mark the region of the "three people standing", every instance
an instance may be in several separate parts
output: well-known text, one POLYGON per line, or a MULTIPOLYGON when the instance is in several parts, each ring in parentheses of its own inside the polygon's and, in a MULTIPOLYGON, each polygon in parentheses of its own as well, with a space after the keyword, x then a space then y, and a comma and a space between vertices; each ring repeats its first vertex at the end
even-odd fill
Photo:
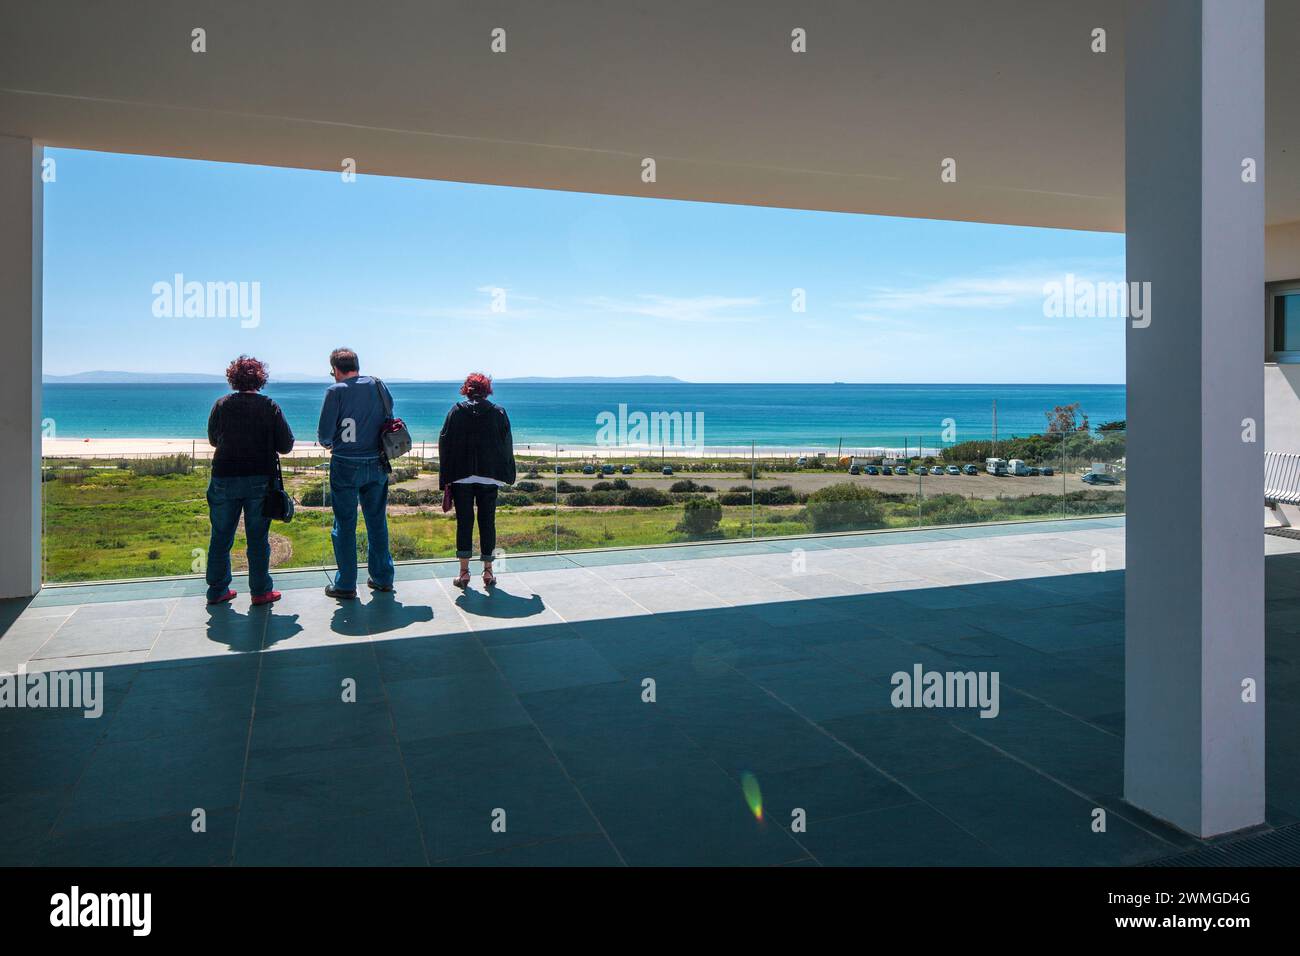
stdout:
MULTIPOLYGON (((242 516, 246 532, 250 591, 253 605, 270 604, 282 596, 273 590, 270 572, 269 518, 262 506, 277 473, 278 455, 293 451, 294 437, 278 404, 260 393, 268 378, 265 364, 243 354, 226 369, 232 392, 217 400, 209 414, 208 439, 215 450, 207 497, 212 522, 206 572, 208 603, 217 605, 234 599, 230 552, 242 516)), ((325 594, 338 599, 356 599, 358 571, 356 533, 358 505, 366 522, 368 586, 379 593, 394 591, 395 567, 389 548, 387 513, 389 464, 383 452, 382 434, 391 417, 392 397, 381 380, 361 375, 357 353, 340 348, 330 354, 330 372, 335 382, 326 390, 318 424, 318 443, 330 451, 329 478, 334 518, 331 535, 337 571, 325 594)), ((456 553, 460 563, 456 587, 468 587, 476 516, 485 587, 496 585, 492 562, 496 551, 495 510, 499 488, 516 482, 512 429, 505 409, 488 400, 493 390, 490 376, 473 372, 459 389, 464 398, 448 412, 439 437, 439 487, 450 495, 456 514, 456 553)))

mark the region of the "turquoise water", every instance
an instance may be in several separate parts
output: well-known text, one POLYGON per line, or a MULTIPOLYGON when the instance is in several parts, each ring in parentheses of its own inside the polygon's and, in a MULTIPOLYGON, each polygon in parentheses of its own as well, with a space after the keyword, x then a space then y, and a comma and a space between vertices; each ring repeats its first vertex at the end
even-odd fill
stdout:
MULTIPOLYGON (((597 444, 597 415, 626 405, 628 411, 702 413, 706 446, 749 445, 813 448, 926 445, 989 437, 992 431, 992 404, 996 401, 1000 437, 1041 433, 1046 425, 1045 413, 1057 405, 1080 402, 1092 425, 1126 418, 1124 385, 610 384, 498 384, 495 398, 509 410, 516 443, 597 444), (954 421, 955 435, 943 436, 947 419, 954 421)), ((210 406, 227 389, 218 384, 47 384, 43 386, 43 418, 53 420, 54 434, 61 438, 203 438, 210 406)), ((416 441, 435 441, 448 407, 459 397, 452 383, 401 383, 392 385, 396 414, 406 421, 416 441)), ((324 384, 272 384, 265 391, 281 405, 298 440, 313 441, 324 384)))

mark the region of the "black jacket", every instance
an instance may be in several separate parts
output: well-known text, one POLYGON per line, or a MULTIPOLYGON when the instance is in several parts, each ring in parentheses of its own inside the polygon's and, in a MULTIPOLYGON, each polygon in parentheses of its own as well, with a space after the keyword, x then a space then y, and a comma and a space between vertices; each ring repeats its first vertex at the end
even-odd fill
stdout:
POLYGON ((444 488, 449 484, 472 475, 495 479, 511 485, 517 479, 510 422, 504 409, 485 399, 475 403, 464 401, 457 403, 448 413, 439 437, 439 487, 444 488))
POLYGON ((255 393, 234 392, 226 395, 216 401, 210 413, 208 424, 208 441, 216 450, 213 460, 212 476, 224 477, 274 474, 276 452, 284 454, 293 450, 294 437, 278 405, 267 396, 255 393))

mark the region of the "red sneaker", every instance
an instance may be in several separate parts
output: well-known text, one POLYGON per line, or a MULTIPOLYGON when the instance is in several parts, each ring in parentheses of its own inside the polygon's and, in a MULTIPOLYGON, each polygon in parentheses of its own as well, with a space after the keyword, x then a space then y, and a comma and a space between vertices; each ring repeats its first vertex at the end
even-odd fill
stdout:
POLYGON ((224 595, 214 599, 209 599, 207 603, 210 605, 215 605, 225 603, 235 598, 238 592, 229 589, 224 595))
POLYGON ((273 603, 281 598, 281 593, 277 591, 273 590, 265 594, 255 596, 251 598, 251 604, 255 606, 269 604, 273 603))

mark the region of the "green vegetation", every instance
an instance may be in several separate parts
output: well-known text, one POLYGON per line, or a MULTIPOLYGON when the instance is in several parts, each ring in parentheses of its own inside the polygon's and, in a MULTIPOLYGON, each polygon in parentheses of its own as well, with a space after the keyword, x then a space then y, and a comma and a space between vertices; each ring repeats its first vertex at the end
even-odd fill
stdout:
POLYGON ((883 525, 882 494, 872 489, 846 482, 819 489, 808 496, 807 510, 812 530, 816 532, 844 531, 879 527, 883 525))
POLYGON ((722 506, 714 499, 697 497, 688 499, 685 503, 683 520, 679 526, 679 530, 695 538, 706 538, 718 536, 723 512, 722 506))
MULTIPOLYGON (((863 486, 856 477, 802 492, 792 483, 752 489, 746 482, 721 491, 689 479, 660 479, 656 458, 653 479, 641 470, 636 480, 554 479, 554 466, 537 461, 539 477, 502 490, 498 514, 499 546, 509 553, 651 545, 709 539, 741 539, 825 532, 899 528, 1123 512, 1123 489, 1088 489, 1063 495, 1038 493, 982 498, 947 491, 918 498, 911 486, 885 492, 863 486)), ((201 572, 209 534, 206 498, 207 469, 183 456, 106 463, 87 460, 46 460, 43 476, 45 580, 52 582, 179 575, 201 572)), ((390 544, 397 561, 454 556, 454 515, 441 512, 441 495, 429 469, 404 464, 390 493, 390 544)), ((272 562, 279 569, 333 564, 326 472, 318 462, 297 463, 286 472, 286 482, 299 503, 293 522, 272 524, 272 562)), ((1124 434, 1113 432, 1094 438, 1086 433, 1067 435, 1065 441, 1080 441, 1080 459, 1112 460, 1123 455, 1124 434)), ((748 478, 750 463, 746 460, 708 461, 709 471, 748 478)), ((233 560, 237 570, 243 568, 243 535, 236 538, 233 560)), ((1032 443, 1040 439, 1014 439, 998 443, 1004 458, 1013 442, 1032 443)), ((365 555, 364 527, 358 531, 358 551, 365 555)))

